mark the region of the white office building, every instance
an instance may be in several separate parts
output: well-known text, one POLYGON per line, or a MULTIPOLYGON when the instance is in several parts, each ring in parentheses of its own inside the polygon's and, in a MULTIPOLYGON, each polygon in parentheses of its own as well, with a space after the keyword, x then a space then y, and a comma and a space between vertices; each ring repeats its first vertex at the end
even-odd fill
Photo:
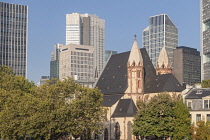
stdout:
POLYGON ((67 14, 66 17, 66 45, 71 44, 85 45, 94 46, 94 55, 95 59, 94 63, 95 67, 94 69, 98 71, 99 74, 103 69, 104 63, 104 37, 105 21, 104 19, 100 19, 98 16, 94 15, 86 14, 73 13, 71 14, 67 14))
POLYGON ((86 86, 92 87, 95 81, 95 76, 94 78, 95 72, 93 68, 94 68, 94 56, 93 58, 94 52, 94 48, 93 46, 81 45, 71 44, 67 44, 69 45, 61 46, 60 49, 59 68, 59 79, 61 79, 61 80, 68 77, 72 77, 76 82, 86 86))

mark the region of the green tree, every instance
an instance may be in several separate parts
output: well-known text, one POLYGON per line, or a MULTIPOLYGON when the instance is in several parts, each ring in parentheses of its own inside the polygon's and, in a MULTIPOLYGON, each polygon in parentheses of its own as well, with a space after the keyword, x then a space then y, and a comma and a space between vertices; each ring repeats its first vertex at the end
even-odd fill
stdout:
POLYGON ((207 121, 207 122, 200 120, 202 121, 198 121, 196 124, 196 126, 194 125, 190 128, 192 128, 191 131, 192 135, 191 136, 192 140, 209 140, 210 138, 210 122, 207 121))
POLYGON ((0 83, 4 86, 0 90, 0 103, 1 107, 0 114, 0 129, 1 137, 6 140, 15 139, 21 139, 27 135, 36 139, 47 139, 54 140, 59 138, 62 136, 71 134, 75 136, 76 138, 80 136, 84 133, 84 130, 89 130, 89 133, 99 132, 102 127, 103 119, 102 115, 106 112, 101 105, 102 99, 102 95, 98 89, 93 89, 85 88, 77 84, 70 78, 65 79, 61 81, 57 79, 50 80, 42 86, 38 87, 34 86, 34 84, 19 76, 15 76, 11 71, 8 74, 5 66, 0 73, 1 74, 10 79, 6 82, 7 78, 0 79, 0 83), (10 84, 10 88, 7 87, 7 84, 10 84), (6 84, 4 84, 4 80, 6 84))
POLYGON ((18 139, 22 137, 23 137, 23 131, 19 130, 23 118, 21 112, 22 107, 18 105, 22 102, 25 102, 21 99, 27 94, 25 93, 30 93, 35 86, 33 82, 30 82, 27 80, 22 76, 16 76, 13 72, 12 68, 5 66, 0 66, 0 134, 2 138, 7 139, 18 139))
POLYGON ((103 116, 105 115, 106 111, 101 105, 102 101, 102 94, 100 94, 100 91, 96 88, 97 89, 82 88, 78 94, 76 94, 75 100, 72 101, 72 105, 71 108, 72 112, 71 117, 74 121, 74 125, 73 123, 71 130, 71 133, 75 138, 82 135, 84 132, 86 136, 86 138, 90 139, 90 134, 94 133, 93 132, 97 134, 100 133, 103 127, 102 123, 104 122, 104 118, 103 116))
POLYGON ((210 79, 208 80, 202 80, 201 86, 203 87, 201 88, 209 88, 210 86, 210 79))
POLYGON ((144 137, 149 137, 153 136, 157 139, 162 139, 175 136, 177 139, 181 138, 187 138, 185 137, 190 135, 189 134, 190 125, 188 117, 189 117, 189 113, 182 101, 182 100, 178 101, 173 98, 168 94, 166 93, 162 93, 152 98, 147 102, 146 103, 141 101, 138 103, 138 111, 136 117, 135 115, 133 130, 134 135, 144 137), (180 128, 181 130, 186 129, 188 129, 183 132, 189 132, 186 134, 182 134, 178 129, 180 128), (179 138, 175 133, 180 133, 181 135, 179 138), (182 128, 181 127, 183 123, 187 123, 182 128), (179 110, 180 112, 177 111, 179 110), (187 113, 186 115, 184 114, 187 113))
POLYGON ((175 122, 174 132, 173 137, 174 140, 185 139, 185 138, 189 139, 191 134, 190 131, 191 125, 190 114, 188 110, 188 107, 183 103, 183 99, 179 99, 181 100, 177 100, 173 111, 174 112, 175 122))

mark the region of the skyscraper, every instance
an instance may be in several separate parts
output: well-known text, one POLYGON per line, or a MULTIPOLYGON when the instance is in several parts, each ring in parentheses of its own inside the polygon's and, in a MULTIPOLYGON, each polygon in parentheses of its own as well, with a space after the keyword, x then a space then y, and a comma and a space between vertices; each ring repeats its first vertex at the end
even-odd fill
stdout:
POLYGON ((93 68, 94 66, 94 57, 93 59, 94 48, 93 46, 81 45, 71 44, 67 44, 69 45, 61 46, 60 49, 59 68, 59 79, 61 79, 61 80, 65 78, 70 77, 74 78, 75 81, 79 83, 86 86, 92 87, 95 81, 94 75, 94 71, 95 72, 93 68))
POLYGON ((105 50, 105 65, 112 54, 113 55, 117 54, 117 51, 109 50, 105 50))
POLYGON ((0 65, 6 65, 13 68, 14 73, 17 75, 21 75, 26 77, 27 73, 27 46, 28 32, 27 34, 28 28, 28 6, 22 5, 12 4, 0 2, 0 16, 1 14, 0 21, 0 65))
POLYGON ((210 79, 210 7, 209 9, 210 4, 210 0, 200 0, 200 5, 201 23, 201 50, 201 79, 204 80, 210 79))
POLYGON ((174 74, 177 79, 181 84, 184 83, 188 84, 189 85, 193 85, 201 82, 201 61, 200 52, 193 48, 182 46, 180 46, 175 49, 174 50, 174 74))
POLYGON ((85 45, 94 46, 94 64, 95 68, 94 69, 98 70, 98 74, 99 73, 102 71, 104 64, 104 37, 105 21, 104 19, 100 19, 99 17, 95 15, 85 14, 74 13, 72 14, 67 14, 66 17, 66 45, 71 44, 85 45))
POLYGON ((51 54, 50 69, 50 78, 59 78, 59 61, 60 51, 60 47, 64 45, 62 44, 55 44, 54 46, 54 50, 51 54))
POLYGON ((178 43, 178 30, 169 17, 166 14, 163 14, 159 15, 153 16, 149 18, 149 26, 145 29, 143 31, 143 47, 146 48, 147 51, 154 66, 155 68, 156 66, 156 64, 159 54, 163 47, 167 48, 166 49, 173 67, 173 49, 177 47, 178 43))

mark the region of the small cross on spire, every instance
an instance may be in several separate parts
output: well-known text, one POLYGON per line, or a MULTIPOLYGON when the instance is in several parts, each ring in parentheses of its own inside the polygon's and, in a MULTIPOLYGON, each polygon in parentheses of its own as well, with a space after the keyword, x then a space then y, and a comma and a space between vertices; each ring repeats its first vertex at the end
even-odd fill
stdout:
POLYGON ((137 35, 135 34, 134 36, 136 40, 137 35))

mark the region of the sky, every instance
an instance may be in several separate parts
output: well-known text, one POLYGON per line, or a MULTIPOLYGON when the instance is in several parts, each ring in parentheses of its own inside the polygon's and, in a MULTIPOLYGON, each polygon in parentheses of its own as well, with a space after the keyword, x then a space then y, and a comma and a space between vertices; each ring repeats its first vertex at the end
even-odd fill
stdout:
POLYGON ((28 15, 28 49, 27 78, 37 84, 41 76, 50 76, 50 62, 51 52, 53 51, 54 45, 58 43, 65 44, 65 20, 66 14, 76 13, 75 12, 83 14, 85 13, 94 14, 105 20, 105 50, 114 50, 119 53, 131 50, 135 33, 137 35, 137 39, 140 49, 142 46, 142 32, 149 24, 149 17, 152 16, 162 14, 167 14, 178 29, 178 45, 190 47, 200 50, 200 0, 0 0, 2 2, 25 5, 28 5, 29 12, 28 15))

